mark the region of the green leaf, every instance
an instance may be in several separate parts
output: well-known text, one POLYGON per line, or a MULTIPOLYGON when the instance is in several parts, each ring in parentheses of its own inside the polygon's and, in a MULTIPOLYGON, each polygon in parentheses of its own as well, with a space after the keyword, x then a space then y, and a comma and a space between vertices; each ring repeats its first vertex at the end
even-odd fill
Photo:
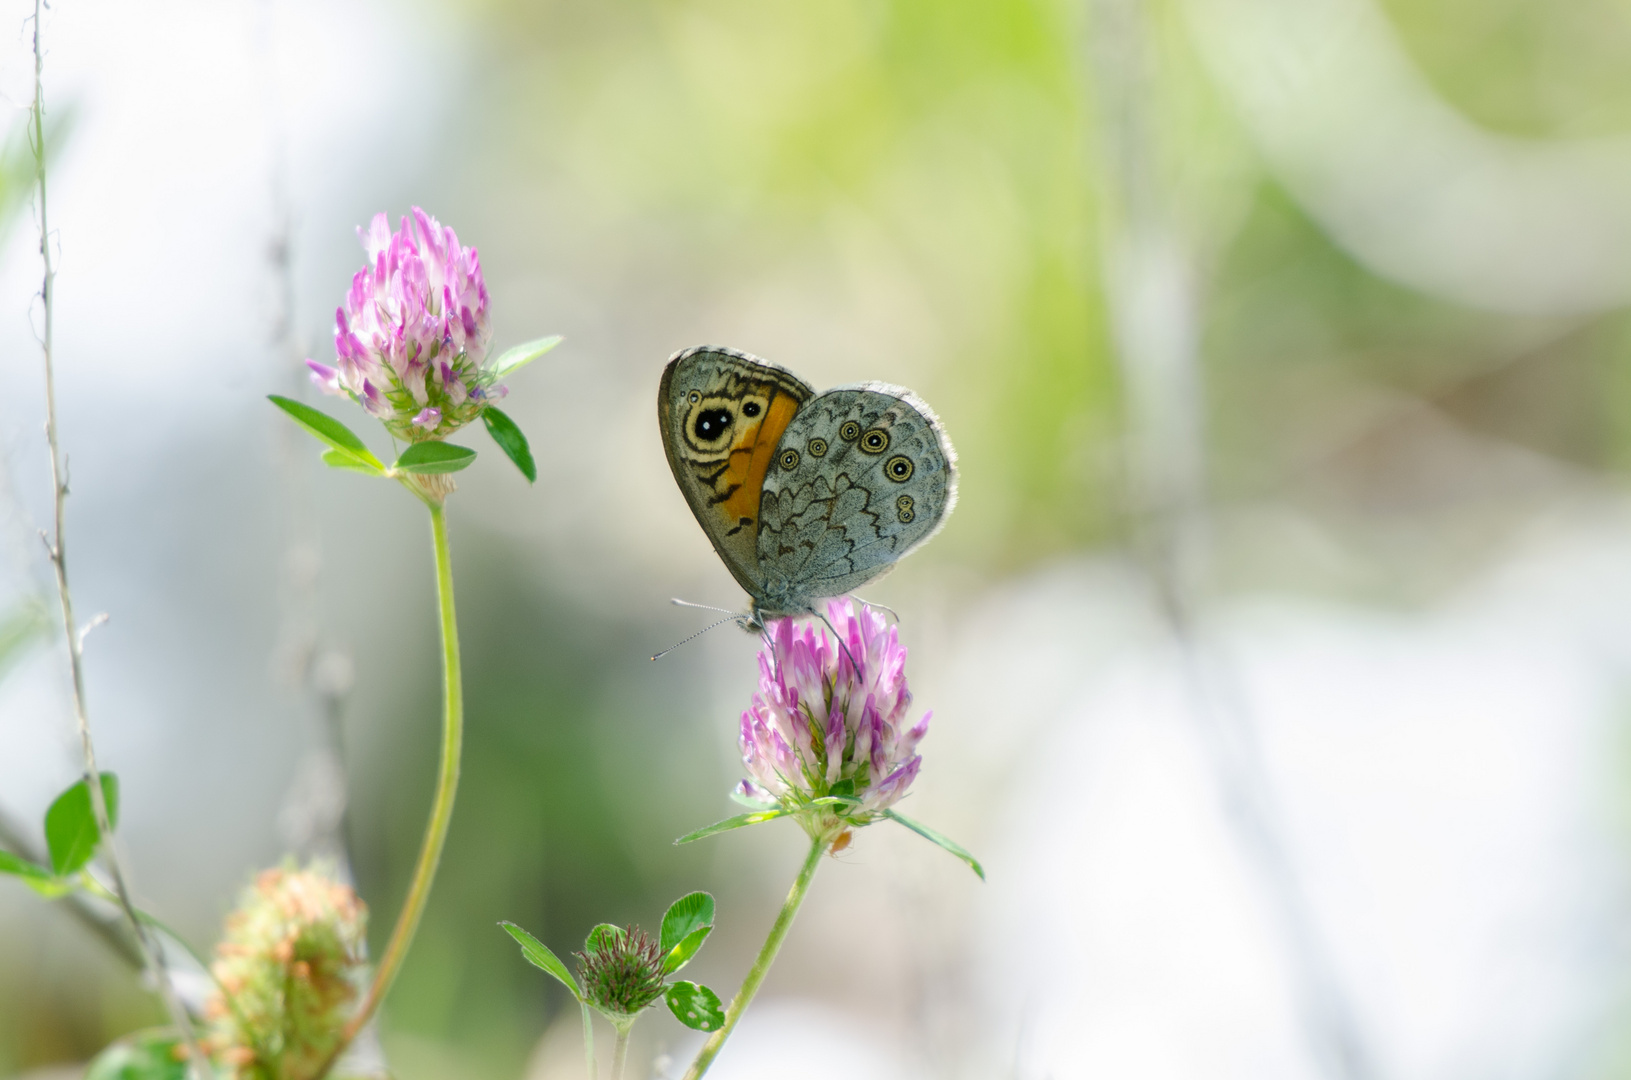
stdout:
POLYGON ((787 811, 779 807, 773 809, 735 816, 697 830, 676 840, 675 844, 684 844, 727 831, 772 820, 785 815, 787 811))
POLYGON ((697 928, 682 939, 665 955, 662 972, 666 975, 679 970, 694 957, 714 928, 709 925, 697 928))
POLYGON ((449 473, 461 470, 472 464, 476 456, 475 450, 439 441, 427 441, 410 445, 393 464, 393 470, 421 474, 434 474, 449 473))
POLYGON ((503 379, 557 346, 563 340, 559 334, 547 337, 524 343, 507 350, 494 361, 491 369, 496 379, 503 379))
POLYGON ((985 875, 983 868, 977 859, 965 849, 945 836, 891 809, 884 811, 884 816, 901 824, 910 830, 929 840, 964 862, 984 881, 985 875))
POLYGON ((347 452, 333 449, 323 451, 322 460, 329 466, 374 476, 385 476, 383 466, 362 460, 347 452))
POLYGON ((75 886, 56 877, 49 869, 23 859, 9 852, 0 851, 0 873, 9 874, 21 878, 26 885, 45 898, 55 898, 73 890, 75 886))
POLYGON ((661 948, 667 953, 696 930, 714 924, 715 902, 711 894, 704 891, 696 891, 683 896, 670 905, 663 917, 660 934, 661 948))
POLYGON ((598 953, 614 947, 623 937, 625 933, 623 929, 612 924, 597 924, 589 933, 585 942, 585 953, 598 953))
POLYGON ((852 795, 829 795, 810 800, 807 805, 814 807, 837 806, 853 806, 858 805, 864 800, 852 795))
MULTIPOLYGON (((45 818, 45 832, 53 869, 58 877, 65 876, 81 868, 89 861, 101 839, 92 804, 91 794, 82 778, 56 798, 48 809, 45 818)), ((119 785, 115 774, 103 772, 100 777, 110 828, 117 826, 119 785)))
POLYGON ((532 964, 556 978, 579 1000, 583 1000, 578 985, 568 969, 556 955, 528 932, 512 922, 504 921, 499 924, 521 945, 523 956, 532 964))
POLYGON ((505 413, 493 406, 487 406, 481 414, 489 434, 530 483, 535 482, 537 477, 536 466, 527 439, 516 423, 505 413))
POLYGON ((831 795, 837 797, 855 797, 855 783, 853 778, 844 778, 832 784, 829 790, 831 795))
POLYGON ((686 981, 677 981, 668 988, 665 997, 670 1010, 681 1023, 694 1030, 709 1032, 718 1030, 724 1023, 724 1011, 716 994, 706 986, 686 981))
POLYGON ((173 1032, 165 1028, 131 1034, 110 1045, 95 1058, 84 1075, 84 1080, 188 1080, 187 1060, 181 1055, 180 1040, 173 1032))
POLYGON ((269 400, 285 412, 310 433, 340 453, 354 458, 364 465, 371 465, 383 472, 383 463, 369 451, 360 438, 341 422, 316 409, 280 395, 268 395, 269 400))

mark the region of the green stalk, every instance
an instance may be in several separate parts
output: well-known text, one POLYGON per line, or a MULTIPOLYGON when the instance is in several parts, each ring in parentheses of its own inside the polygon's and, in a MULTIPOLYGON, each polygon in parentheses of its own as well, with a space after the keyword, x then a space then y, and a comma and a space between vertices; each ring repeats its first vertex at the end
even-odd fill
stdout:
POLYGON ((805 861, 760 952, 739 991, 726 1010, 724 1024, 706 1041, 684 1076, 684 1080, 699 1080, 707 1070, 759 989, 772 965, 801 905, 820 860, 832 838, 824 835, 814 838, 805 861))
POLYGON ((629 1041, 633 1022, 626 1025, 618 1025, 612 1065, 612 1080, 624 1080, 629 1041))
POLYGON ((389 990, 409 948, 428 899, 448 830, 458 781, 463 722, 462 685, 450 553, 442 503, 425 499, 431 514, 443 657, 444 715, 441 761, 431 812, 409 890, 365 998, 342 1032, 341 1042, 318 1075, 323 1076, 344 1049, 367 1024, 389 990))
POLYGON ((588 1080, 597 1080, 597 1073, 593 1042, 593 1032, 590 1006, 584 1003, 581 1005, 583 1022, 587 1072, 586 1073, 588 1080))

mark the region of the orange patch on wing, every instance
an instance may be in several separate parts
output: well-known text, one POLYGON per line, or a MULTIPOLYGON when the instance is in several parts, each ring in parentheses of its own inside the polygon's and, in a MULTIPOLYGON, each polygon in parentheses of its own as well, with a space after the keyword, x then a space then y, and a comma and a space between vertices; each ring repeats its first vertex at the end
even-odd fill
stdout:
POLYGON ((727 485, 740 485, 722 505, 727 518, 733 525, 744 518, 757 522, 763 482, 780 438, 798 409, 798 403, 790 397, 772 390, 766 416, 757 426, 746 428, 732 450, 725 477, 727 485))

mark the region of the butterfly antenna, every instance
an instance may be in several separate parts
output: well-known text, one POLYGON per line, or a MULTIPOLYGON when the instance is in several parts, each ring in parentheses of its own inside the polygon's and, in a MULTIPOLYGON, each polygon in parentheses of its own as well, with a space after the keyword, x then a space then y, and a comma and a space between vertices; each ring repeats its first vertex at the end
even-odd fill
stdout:
POLYGON ((730 609, 723 608, 712 605, 702 604, 688 601, 678 598, 671 598, 672 605, 712 611, 735 615, 738 614, 730 609))
MULTIPOLYGON (((728 617, 695 632, 674 645, 654 655, 650 659, 654 661, 713 629, 731 622, 738 622, 744 617, 734 613, 728 617)), ((701 605, 689 605, 701 607, 701 605)))

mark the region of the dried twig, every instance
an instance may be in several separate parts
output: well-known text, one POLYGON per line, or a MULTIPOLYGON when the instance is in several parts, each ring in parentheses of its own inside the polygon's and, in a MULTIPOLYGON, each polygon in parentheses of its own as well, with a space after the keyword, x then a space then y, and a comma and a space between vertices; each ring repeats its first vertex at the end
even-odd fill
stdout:
POLYGON ((43 308, 42 346, 46 408, 46 434, 50 455, 54 500, 53 536, 44 538, 56 579, 70 663, 73 708, 84 759, 85 778, 101 840, 100 848, 111 876, 116 897, 128 921, 146 967, 176 1028, 189 1049, 189 1067, 195 1077, 211 1078, 213 1074, 193 1032, 192 1024, 168 977, 159 944, 148 933, 130 899, 123 869, 113 843, 107 804, 102 791, 85 701, 81 628, 75 624, 67 573, 64 521, 68 483, 60 451, 55 400, 52 345, 55 270, 51 254, 48 219, 47 180, 43 120, 43 59, 42 28, 43 0, 35 0, 33 44, 35 71, 32 117, 41 253, 44 266, 41 296, 43 308))

